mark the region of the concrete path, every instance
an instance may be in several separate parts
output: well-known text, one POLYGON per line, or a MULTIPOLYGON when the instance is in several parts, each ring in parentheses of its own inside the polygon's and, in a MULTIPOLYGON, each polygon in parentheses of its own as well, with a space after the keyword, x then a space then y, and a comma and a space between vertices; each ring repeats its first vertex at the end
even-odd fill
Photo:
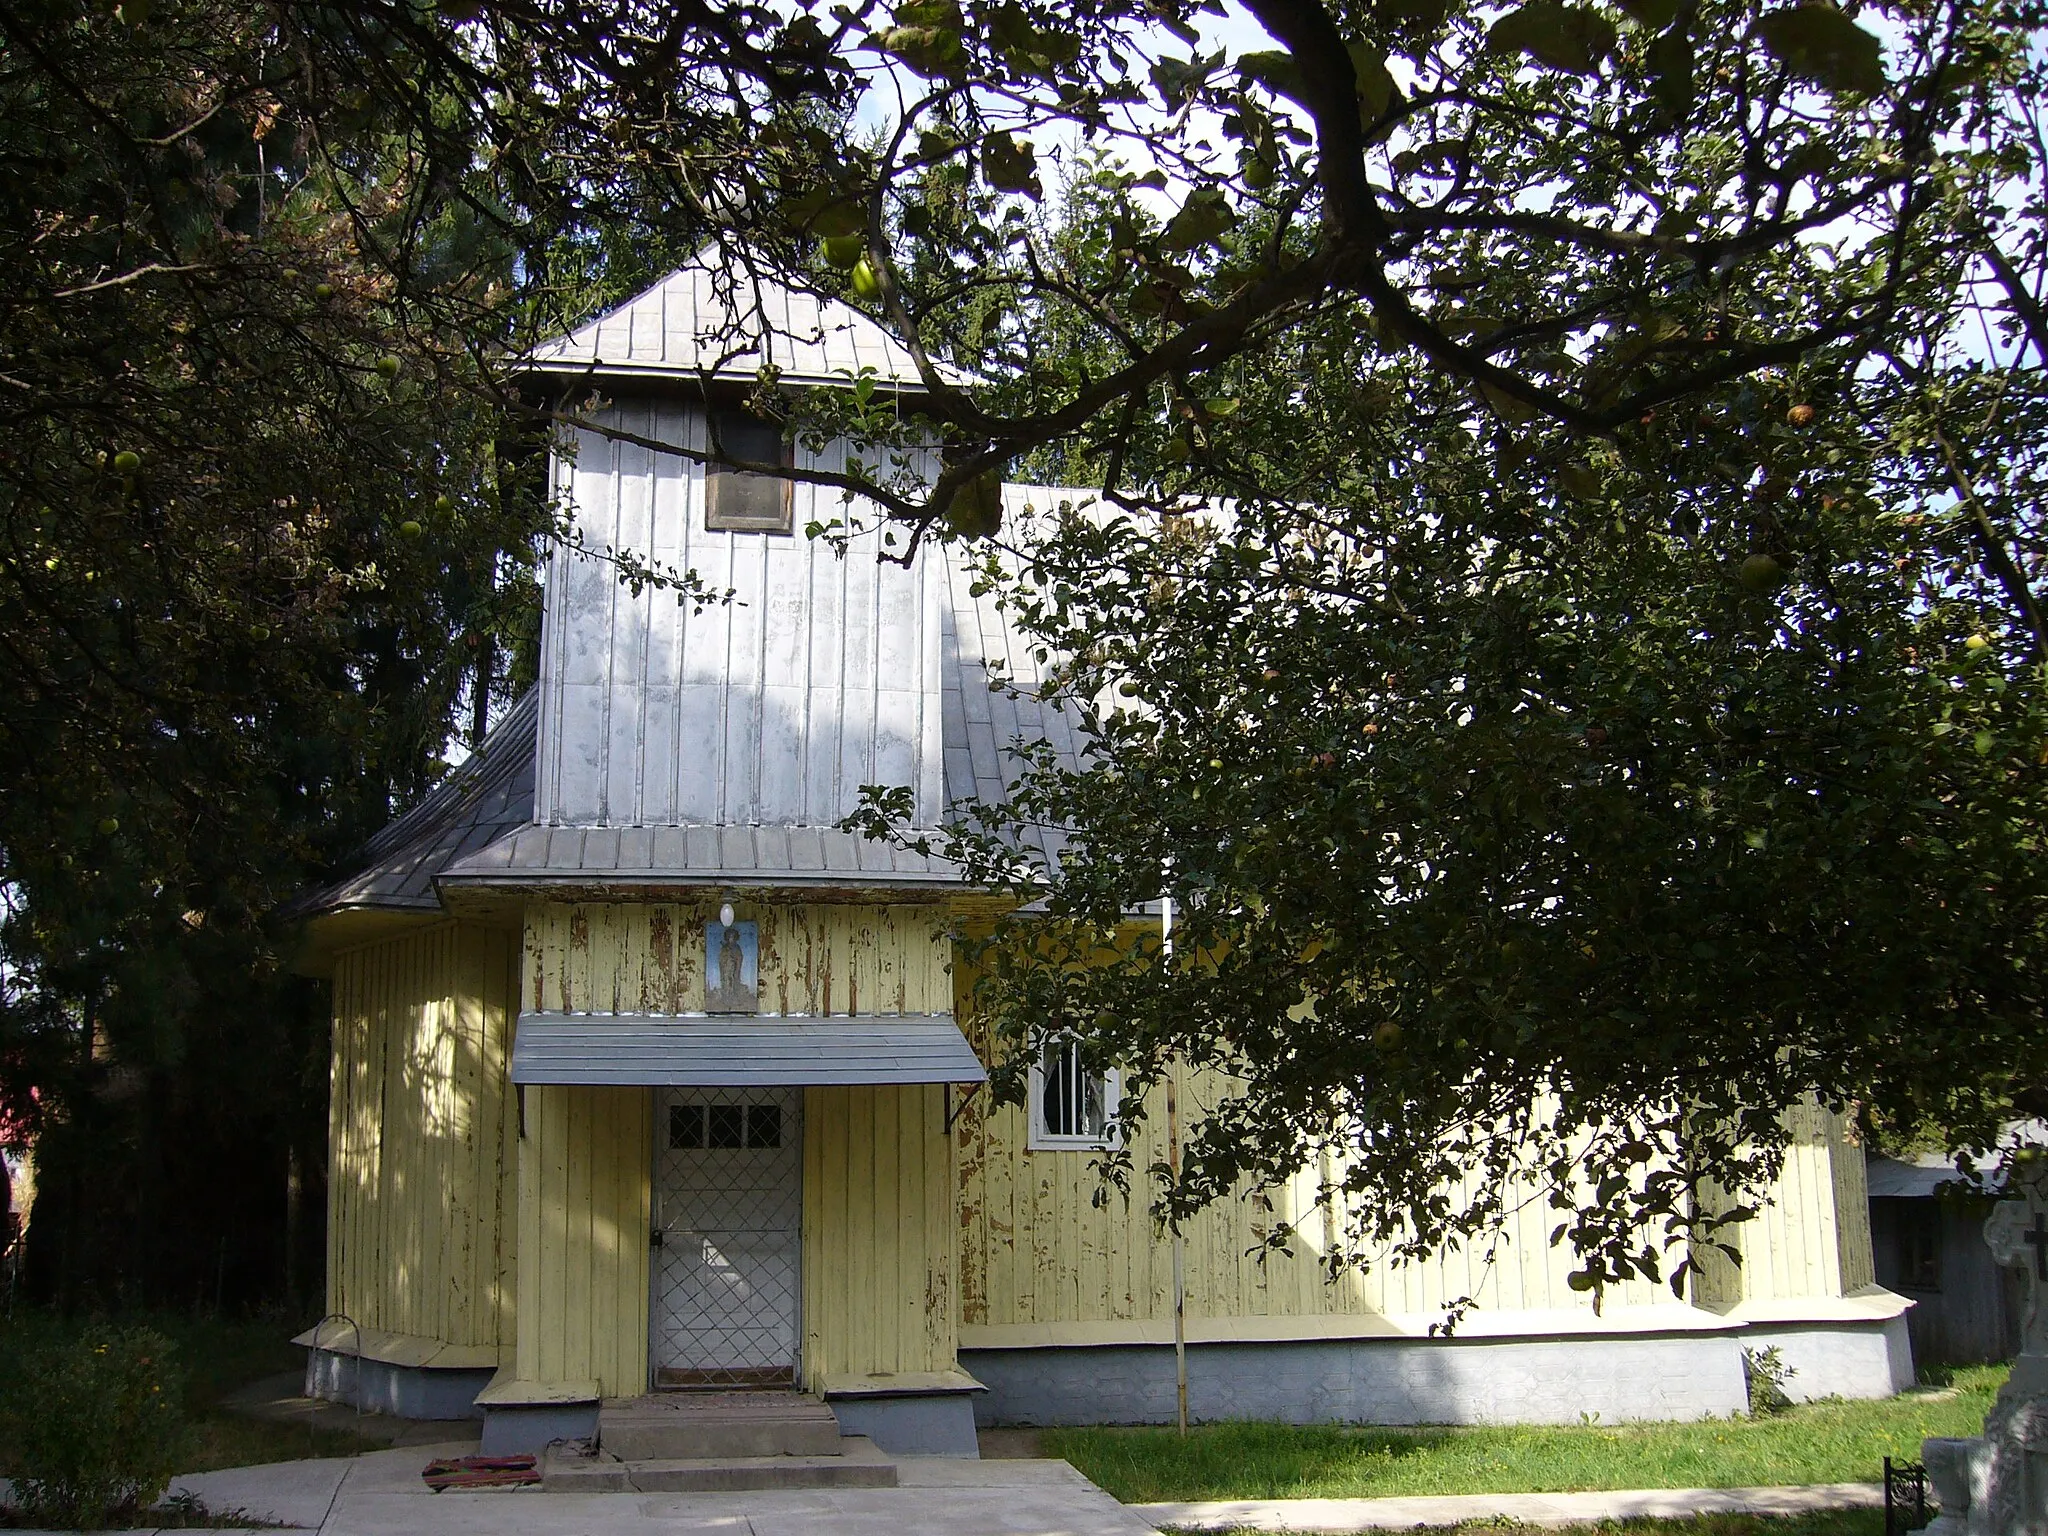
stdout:
POLYGON ((843 1536, 1153 1536, 1151 1525, 1060 1461, 910 1459, 899 1464, 899 1488, 681 1495, 544 1493, 537 1489, 453 1490, 435 1495, 421 1482, 420 1471, 432 1456, 474 1453, 473 1441, 370 1452, 354 1458, 301 1461, 191 1475, 175 1480, 172 1491, 194 1494, 211 1509, 334 1536, 818 1536, 820 1530, 843 1536))
POLYGON ((1243 1528, 1274 1532, 1353 1532, 1508 1521, 1552 1528, 1640 1516, 1677 1517, 1714 1513, 1788 1515, 1827 1510, 1883 1508, 1883 1485, 1848 1483, 1808 1486, 1338 1499, 1293 1499, 1137 1504, 1129 1510, 1157 1527, 1207 1531, 1243 1528))

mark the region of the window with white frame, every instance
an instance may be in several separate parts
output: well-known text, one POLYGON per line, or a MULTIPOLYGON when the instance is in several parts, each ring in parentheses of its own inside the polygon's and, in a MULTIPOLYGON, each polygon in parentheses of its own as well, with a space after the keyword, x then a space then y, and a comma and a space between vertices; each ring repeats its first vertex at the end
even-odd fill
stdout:
POLYGON ((1034 1150, 1101 1149, 1109 1146, 1114 1135, 1115 1114, 1120 1076, 1115 1070, 1089 1070, 1078 1040, 1048 1041, 1031 1070, 1029 1088, 1030 1148, 1034 1150))

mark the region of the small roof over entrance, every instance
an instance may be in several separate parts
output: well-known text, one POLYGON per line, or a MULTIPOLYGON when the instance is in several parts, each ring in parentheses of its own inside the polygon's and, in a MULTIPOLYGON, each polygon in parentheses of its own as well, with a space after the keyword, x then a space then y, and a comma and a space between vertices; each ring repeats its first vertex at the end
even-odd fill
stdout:
POLYGON ((515 1084, 628 1085, 738 1087, 966 1083, 986 1081, 986 1072, 950 1014, 837 1016, 689 1016, 528 1011, 518 1018, 510 1076, 515 1084))

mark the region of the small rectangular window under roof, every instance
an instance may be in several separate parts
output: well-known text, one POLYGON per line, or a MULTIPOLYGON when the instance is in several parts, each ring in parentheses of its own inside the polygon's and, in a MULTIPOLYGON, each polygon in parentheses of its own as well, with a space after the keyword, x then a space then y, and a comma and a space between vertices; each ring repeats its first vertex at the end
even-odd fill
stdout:
MULTIPOLYGON (((741 471, 714 464, 706 467, 706 529, 712 531, 789 533, 792 528, 792 481, 773 476, 741 471)), ((734 460, 787 466, 791 462, 789 448, 779 425, 743 410, 716 410, 710 414, 710 448, 734 460)))
POLYGON ((510 1077, 515 1084, 640 1085, 711 1087, 741 1087, 982 1082, 986 1072, 950 1014, 819 1017, 767 1016, 689 1016, 531 1011, 518 1016, 510 1077))

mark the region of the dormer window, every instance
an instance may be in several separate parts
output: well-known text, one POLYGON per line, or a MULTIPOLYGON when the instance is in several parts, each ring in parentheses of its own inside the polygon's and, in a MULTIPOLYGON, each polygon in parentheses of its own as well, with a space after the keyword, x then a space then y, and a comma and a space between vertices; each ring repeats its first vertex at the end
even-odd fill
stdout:
MULTIPOLYGON (((776 476, 739 471, 715 464, 706 466, 706 529, 712 531, 791 533, 793 482, 776 476)), ((711 412, 711 447, 732 459, 787 466, 793 461, 780 425, 744 411, 725 410, 711 412)))

